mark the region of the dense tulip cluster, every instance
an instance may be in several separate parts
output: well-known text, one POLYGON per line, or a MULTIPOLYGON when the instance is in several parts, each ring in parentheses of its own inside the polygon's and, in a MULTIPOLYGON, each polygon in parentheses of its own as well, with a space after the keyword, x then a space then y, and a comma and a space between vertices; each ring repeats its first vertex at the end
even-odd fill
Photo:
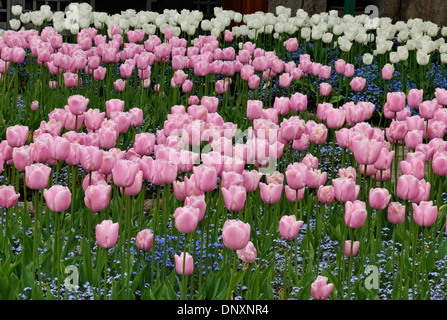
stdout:
POLYGON ((176 298, 269 298, 328 299, 375 298, 383 292, 363 289, 358 283, 366 266, 385 254, 390 257, 384 268, 393 278, 392 298, 407 297, 411 282, 413 298, 429 298, 432 288, 428 276, 436 261, 441 264, 446 254, 444 193, 447 173, 447 96, 446 83, 435 84, 427 63, 433 63, 434 74, 445 78, 447 30, 427 22, 415 20, 393 24, 389 19, 371 19, 364 15, 339 17, 335 11, 311 16, 299 8, 294 17, 288 8, 277 7, 276 13, 242 14, 215 8, 215 19, 208 20, 198 11, 135 12, 131 10, 112 16, 95 11, 87 4, 72 4, 63 12, 52 12, 45 5, 37 12, 24 12, 14 5, 11 28, 0 37, 1 107, 5 126, 0 144, 0 206, 2 210, 1 263, 28 263, 19 273, 31 272, 17 284, 32 289, 32 299, 42 296, 43 275, 57 280, 57 297, 61 298, 61 267, 82 260, 81 281, 93 284, 96 297, 133 299, 176 298), (23 89, 18 85, 24 71, 30 80, 23 89), (19 239, 23 254, 15 256, 15 239, 19 239), (273 280, 283 275, 280 286, 272 287, 273 280), (365 70, 374 70, 374 78, 365 70))

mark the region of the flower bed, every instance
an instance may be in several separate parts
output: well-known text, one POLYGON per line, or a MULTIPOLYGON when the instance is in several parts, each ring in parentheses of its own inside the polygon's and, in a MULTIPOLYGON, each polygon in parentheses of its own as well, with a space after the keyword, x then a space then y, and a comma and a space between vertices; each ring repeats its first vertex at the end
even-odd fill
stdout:
POLYGON ((446 29, 417 19, 393 24, 389 18, 371 19, 365 15, 338 17, 336 11, 310 16, 278 6, 276 13, 241 14, 216 8, 214 19, 204 20, 198 11, 135 12, 130 9, 120 15, 93 12, 87 4, 71 4, 66 12, 52 12, 44 5, 40 11, 23 14, 18 6, 12 9, 16 18, 0 39, 1 105, 1 167, 0 206, 2 210, 0 298, 7 299, 240 299, 244 300, 265 299, 443 299, 447 248, 444 198, 447 151, 446 29))

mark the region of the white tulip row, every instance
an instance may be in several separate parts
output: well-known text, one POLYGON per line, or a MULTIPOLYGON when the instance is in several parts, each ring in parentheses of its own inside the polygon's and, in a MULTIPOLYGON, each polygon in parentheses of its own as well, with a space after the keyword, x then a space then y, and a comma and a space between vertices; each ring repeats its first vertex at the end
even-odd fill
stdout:
POLYGON ((285 36, 293 36, 297 34, 306 41, 320 41, 334 46, 345 52, 350 52, 353 43, 373 46, 372 56, 369 52, 363 57, 364 63, 369 64, 373 56, 389 53, 391 63, 408 60, 409 51, 417 50, 417 62, 421 65, 427 64, 430 59, 430 55, 437 50, 440 54, 442 63, 447 63, 447 44, 444 40, 447 36, 447 26, 441 28, 433 22, 414 19, 393 23, 391 18, 386 17, 378 18, 371 18, 365 14, 355 16, 345 15, 340 18, 335 10, 312 15, 299 8, 293 16, 291 9, 283 6, 276 6, 276 14, 269 12, 258 12, 251 14, 243 14, 230 10, 224 10, 219 7, 214 8, 214 19, 203 19, 203 13, 197 10, 166 10, 162 13, 129 9, 118 14, 108 14, 104 12, 95 12, 89 3, 70 3, 64 12, 59 11, 53 13, 48 5, 42 5, 38 11, 22 13, 21 5, 11 6, 12 13, 16 18, 9 21, 11 28, 17 30, 30 23, 38 27, 42 26, 45 21, 51 22, 57 32, 68 31, 72 34, 77 34, 79 30, 93 26, 98 29, 106 28, 110 37, 111 25, 120 25, 122 34, 132 29, 142 29, 148 34, 155 34, 158 29, 163 35, 167 29, 173 29, 175 36, 179 36, 183 32, 190 36, 195 36, 199 28, 217 37, 229 28, 232 21, 239 25, 233 26, 231 30, 236 37, 245 36, 252 40, 262 34, 272 34, 275 39, 285 36), (399 45, 397 51, 392 52, 393 40, 397 40, 399 45))

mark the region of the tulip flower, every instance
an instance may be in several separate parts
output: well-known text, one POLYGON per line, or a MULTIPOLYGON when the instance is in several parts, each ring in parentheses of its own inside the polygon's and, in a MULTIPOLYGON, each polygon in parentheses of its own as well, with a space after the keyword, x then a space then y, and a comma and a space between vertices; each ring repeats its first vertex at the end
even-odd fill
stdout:
POLYGON ((49 177, 51 173, 51 168, 46 165, 42 163, 36 163, 25 167, 25 179, 27 187, 34 190, 38 190, 47 187, 49 181, 49 177))
POLYGON ((243 186, 235 185, 231 185, 228 189, 223 187, 222 186, 221 190, 226 208, 230 211, 239 211, 243 210, 245 204, 246 198, 246 191, 244 187, 243 186))
POLYGON ((274 204, 278 202, 279 202, 282 193, 283 185, 278 183, 269 183, 268 185, 262 182, 259 183, 260 190, 260 194, 261 198, 265 203, 270 204, 274 204))
POLYGON ((139 166, 137 162, 132 161, 128 160, 118 160, 115 164, 114 168, 112 170, 113 180, 114 184, 118 186, 123 188, 127 188, 132 186, 135 180, 135 178, 139 170, 139 166))
POLYGON ((353 242, 355 243, 351 244, 351 240, 347 240, 345 241, 344 252, 345 256, 350 257, 351 255, 351 246, 352 244, 352 256, 356 256, 358 252, 359 246, 360 245, 359 241, 355 241, 353 242))
POLYGON ((328 278, 323 276, 318 276, 316 280, 311 285, 311 293, 312 297, 316 300, 324 300, 328 298, 333 289, 334 285, 335 284, 327 284, 328 278))
POLYGON ((139 250, 146 251, 151 249, 153 245, 153 234, 151 230, 149 229, 145 229, 137 233, 135 241, 136 246, 139 250))
POLYGON ((391 202, 388 207, 387 211, 387 215, 388 221, 394 224, 400 224, 404 222, 405 218, 405 205, 403 205, 398 202, 391 202))
POLYGON ((99 246, 105 249, 108 249, 114 247, 117 242, 119 229, 119 224, 115 222, 114 224, 112 220, 103 220, 100 224, 96 225, 95 231, 96 233, 96 239, 99 246))
POLYGON ((211 191, 215 189, 217 184, 217 174, 216 170, 213 166, 207 165, 203 165, 203 164, 193 168, 193 173, 194 171, 196 185, 198 189, 204 192, 206 192, 211 191))
POLYGON ((86 205, 92 212, 97 213, 107 208, 109 204, 111 189, 111 185, 97 184, 95 185, 91 185, 86 188, 85 193, 84 201, 86 205))
POLYGON ((239 258, 240 259, 246 263, 252 263, 256 260, 257 256, 257 252, 256 249, 251 241, 248 241, 247 245, 242 249, 238 250, 236 250, 236 252, 239 258))
POLYGON ((19 125, 13 125, 15 126, 11 126, 6 129, 6 140, 9 146, 13 148, 15 147, 19 147, 23 146, 26 142, 28 138, 29 129, 27 126, 19 125))
POLYGON ((4 185, 0 186, 0 207, 5 208, 10 208, 14 207, 17 203, 17 202, 20 197, 20 193, 16 193, 15 190, 14 186, 7 186, 4 185))
POLYGON ((416 224, 420 226, 426 227, 430 226, 434 224, 437 218, 438 212, 438 206, 434 206, 432 201, 422 201, 419 205, 415 203, 412 204, 413 212, 413 218, 416 224))
POLYGON ((397 183, 396 194, 399 198, 403 200, 407 200, 411 201, 415 199, 418 195, 419 191, 419 181, 416 177, 412 175, 404 174, 399 177, 397 183))
POLYGON ((191 206, 186 206, 184 207, 178 207, 175 211, 173 216, 175 220, 175 226, 179 232, 187 234, 192 232, 196 229, 199 219, 199 209, 191 206))
POLYGON ((304 223, 303 221, 297 221, 295 215, 291 215, 287 216, 282 216, 279 223, 279 230, 280 234, 284 239, 288 240, 296 238, 299 232, 300 228, 304 223))
POLYGON ((356 200, 352 202, 348 200, 345 204, 345 215, 344 219, 347 226, 353 229, 357 229, 362 227, 364 225, 367 215, 366 206, 365 202, 363 202, 359 200, 356 200))
POLYGON ((369 194, 369 203, 371 207, 378 210, 382 210, 386 208, 388 205, 391 198, 391 195, 386 188, 371 188, 369 194))
POLYGON ((194 261, 192 256, 188 253, 182 252, 180 256, 176 254, 174 257, 175 261, 175 265, 176 271, 179 275, 191 275, 194 269, 194 261))
POLYGON ((84 113, 89 103, 89 99, 81 95, 73 95, 68 98, 68 106, 71 113, 78 116, 84 113))
POLYGON ((240 220, 226 220, 223 227, 222 235, 222 239, 224 244, 228 249, 233 250, 240 250, 246 247, 248 243, 250 235, 251 228, 250 224, 241 222, 240 220))
POLYGON ((71 194, 70 190, 66 187, 61 185, 54 185, 49 189, 44 189, 43 195, 45 199, 47 205, 49 209, 55 212, 62 212, 66 210, 70 207, 71 201, 71 194))

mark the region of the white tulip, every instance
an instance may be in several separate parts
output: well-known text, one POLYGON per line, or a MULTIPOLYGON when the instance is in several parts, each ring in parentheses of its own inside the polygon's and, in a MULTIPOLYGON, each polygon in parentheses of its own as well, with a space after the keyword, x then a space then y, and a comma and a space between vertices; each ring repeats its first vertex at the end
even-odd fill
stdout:
POLYGON ((30 22, 30 13, 28 12, 26 13, 22 13, 20 16, 20 21, 24 24, 26 24, 30 22))
POLYGON ((447 37, 447 26, 443 27, 442 27, 441 31, 441 35, 444 37, 447 37))
POLYGON ((369 65, 372 64, 373 59, 373 55, 369 53, 365 53, 363 56, 363 62, 365 65, 369 65))
POLYGON ((15 5, 11 6, 11 13, 15 16, 20 16, 22 12, 22 6, 20 5, 15 5))
POLYGON ((145 23, 147 24, 143 24, 142 28, 147 35, 154 35, 156 31, 156 26, 153 24, 145 23))
POLYGON ((235 12, 234 17, 234 19, 233 19, 236 23, 240 23, 242 20, 242 14, 238 12, 235 12))
POLYGON ((301 30, 301 37, 304 39, 310 39, 311 33, 311 29, 308 27, 303 27, 301 30))
POLYGON ((338 24, 333 27, 333 34, 336 36, 340 36, 344 31, 344 24, 338 24))
POLYGON ((430 56, 423 50, 418 50, 417 53, 417 63, 422 66, 424 66, 428 64, 430 56))
POLYGON ((390 62, 394 64, 397 64, 400 60, 399 61, 399 57, 398 53, 393 51, 394 52, 390 52, 389 59, 390 57, 390 62))
POLYGON ((407 60, 409 56, 409 52, 407 46, 399 46, 397 49, 398 57, 399 55, 399 60, 404 61, 406 61, 407 60))
POLYGON ((329 32, 325 32, 327 33, 324 33, 322 37, 322 41, 327 44, 331 43, 333 39, 333 34, 329 32))
POLYGON ((447 53, 443 53, 442 55, 441 53, 440 59, 441 57, 441 61, 443 64, 447 64, 447 53))
POLYGON ((279 33, 280 34, 284 32, 284 23, 280 22, 277 22, 274 27, 275 31, 275 33, 279 33))
POLYGON ((20 28, 21 22, 20 24, 20 20, 16 19, 10 19, 9 23, 11 28, 16 31, 20 28))
POLYGON ((71 34, 75 35, 79 33, 79 24, 75 23, 71 25, 70 32, 71 34))

